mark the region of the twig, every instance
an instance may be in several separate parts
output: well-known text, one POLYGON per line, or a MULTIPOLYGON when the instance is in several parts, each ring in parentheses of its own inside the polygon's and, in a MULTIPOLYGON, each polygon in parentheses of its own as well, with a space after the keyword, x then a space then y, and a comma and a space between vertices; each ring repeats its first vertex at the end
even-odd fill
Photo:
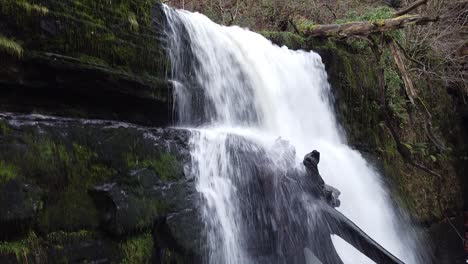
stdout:
POLYGON ((409 6, 404 8, 399 11, 395 12, 394 15, 396 17, 404 15, 408 13, 422 5, 426 4, 429 1, 427 0, 420 0, 409 6))
POLYGON ((295 24, 292 19, 290 19, 288 20, 290 24, 291 24, 293 28, 296 33, 296 34, 301 35, 301 34, 298 29, 296 25, 295 24))

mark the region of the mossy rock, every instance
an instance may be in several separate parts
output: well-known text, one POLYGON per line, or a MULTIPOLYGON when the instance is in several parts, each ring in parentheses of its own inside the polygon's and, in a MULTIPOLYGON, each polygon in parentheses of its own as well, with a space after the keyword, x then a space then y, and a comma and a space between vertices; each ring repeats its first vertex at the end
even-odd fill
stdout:
POLYGON ((148 232, 141 235, 136 236, 125 240, 120 243, 120 249, 122 253, 122 262, 120 263, 127 264, 133 264, 140 263, 145 264, 153 263, 152 259, 153 259, 154 246, 153 242, 152 233, 148 232))
POLYGON ((166 78, 169 67, 169 60, 161 42, 165 18, 158 0, 117 1, 65 0, 5 0, 0 2, 0 111, 8 112, 37 113, 74 117, 122 120, 148 125, 166 126, 172 122, 168 109, 171 109, 172 87, 166 78))
MULTIPOLYGON (((195 229, 193 213, 197 212, 195 201, 199 198, 193 181, 184 176, 184 166, 189 164, 190 158, 188 147, 189 132, 184 130, 148 128, 120 122, 73 119, 46 116, 5 114, 1 113, 0 147, 5 151, 0 152, 3 171, 7 171, 8 180, 3 187, 11 189, 17 195, 22 194, 10 186, 16 182, 21 189, 26 184, 38 190, 33 199, 24 199, 35 203, 6 202, 16 206, 25 205, 23 211, 28 212, 26 224, 11 229, 14 234, 2 235, 5 254, 0 253, 0 262, 15 263, 17 254, 22 258, 20 262, 34 263, 36 255, 40 255, 41 260, 48 261, 54 260, 68 262, 105 260, 117 263, 126 259, 127 263, 149 260, 149 245, 141 252, 132 252, 132 247, 152 244, 147 234, 152 231, 155 223, 174 214, 170 219, 179 219, 170 226, 153 234, 164 241, 182 240, 178 244, 187 245, 199 237, 195 231, 185 236, 174 236, 174 231, 195 229), (109 211, 97 200, 89 189, 115 182, 116 191, 109 204, 113 206, 109 211), (36 234, 39 245, 36 250, 24 242, 30 232, 36 234), (109 219, 117 219, 116 224, 109 224, 109 219), (192 214, 181 219, 188 211, 192 214), (124 257, 122 247, 127 249, 124 257), (115 208, 116 203, 121 210, 115 208)), ((165 242, 157 246, 171 252, 171 260, 178 256, 186 256, 188 250, 170 246, 165 242)))
POLYGON ((155 171, 157 176, 163 181, 167 182, 180 180, 183 176, 183 166, 177 158, 176 156, 170 153, 162 153, 156 157, 151 157, 141 158, 135 157, 130 152, 127 156, 128 168, 131 169, 147 168, 155 171))
MULTIPOLYGON (((68 0, 63 1, 49 0, 5 0, 1 2, 0 15, 0 21, 4 24, 0 28, 0 32, 7 37, 16 39, 17 45, 7 45, 13 48, 22 46, 25 52, 36 51, 51 52, 78 58, 85 56, 94 60, 103 61, 114 67, 137 73, 149 73, 161 76, 165 73, 167 59, 161 46, 152 21, 154 6, 160 2, 155 0, 115 1, 105 1, 83 0, 78 1, 68 0)), ((17 55, 20 49, 15 48, 17 55)))

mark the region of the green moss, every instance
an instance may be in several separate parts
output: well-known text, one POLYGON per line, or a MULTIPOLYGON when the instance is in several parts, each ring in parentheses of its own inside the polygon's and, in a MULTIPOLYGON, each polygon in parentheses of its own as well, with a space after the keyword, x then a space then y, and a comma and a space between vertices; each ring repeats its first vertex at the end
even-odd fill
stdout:
POLYGON ((181 175, 182 170, 182 166, 178 160, 173 154, 167 153, 163 153, 156 157, 152 157, 144 159, 141 159, 133 154, 127 154, 126 156, 127 164, 128 168, 132 169, 143 168, 147 168, 154 169, 162 181, 174 181, 179 179, 181 175))
POLYGON ((28 134, 25 138, 25 142, 29 149, 23 157, 17 157, 23 165, 21 167, 26 177, 33 179, 46 185, 64 185, 68 173, 67 169, 71 166, 71 158, 68 154, 66 147, 62 144, 59 144, 48 138, 36 137, 28 134))
POLYGON ((14 165, 6 163, 5 161, 1 160, 0 161, 0 185, 4 184, 16 178, 18 173, 17 171, 18 171, 16 167, 14 165))
POLYGON ((140 198, 138 198, 136 202, 141 205, 142 212, 139 215, 138 221, 136 227, 137 230, 144 230, 151 226, 158 215, 163 215, 168 211, 168 206, 163 202, 158 200, 152 199, 143 196, 140 198))
POLYGON ((47 14, 48 14, 49 11, 48 8, 44 7, 45 6, 35 4, 31 4, 25 1, 22 1, 16 0, 16 3, 25 10, 28 14, 35 13, 36 13, 43 16, 47 14))
POLYGON ((45 204, 45 210, 39 215, 39 224, 42 231, 46 232, 59 229, 69 231, 78 230, 84 228, 95 228, 99 224, 97 211, 92 200, 87 194, 85 189, 83 190, 75 186, 70 186, 58 196, 59 201, 50 201, 50 204, 45 204))
POLYGON ((21 45, 15 41, 11 39, 9 39, 1 35, 0 36, 0 53, 1 53, 18 58, 21 58, 23 55, 23 49, 21 45))
POLYGON ((261 34, 266 38, 270 40, 277 45, 282 46, 284 45, 292 49, 303 49, 305 46, 305 39, 299 35, 291 32, 285 32, 267 31, 263 31, 259 33, 261 34))
POLYGON ((11 132, 11 128, 10 126, 6 121, 0 120, 0 137, 1 135, 5 136, 9 135, 11 132))
POLYGON ((124 264, 151 263, 151 259, 153 250, 153 241, 151 233, 148 233, 129 239, 121 243, 120 246, 123 255, 122 262, 124 264))
POLYGON ((29 179, 34 181, 43 187, 43 189, 48 190, 44 205, 44 209, 39 216, 39 227, 45 232, 56 230, 74 231, 89 227, 96 227, 98 224, 98 217, 96 209, 90 196, 88 195, 87 190, 97 184, 109 179, 116 174, 115 170, 111 169, 104 165, 99 163, 98 155, 88 147, 74 143, 67 145, 56 139, 46 137, 29 135, 25 137, 25 141, 29 148, 27 152, 16 161, 20 166, 22 173, 29 179))
POLYGON ((61 245, 69 243, 74 243, 83 241, 96 238, 97 237, 96 233, 91 231, 85 230, 80 230, 76 232, 69 232, 59 231, 50 233, 46 235, 46 240, 51 243, 61 245))
POLYGON ((295 21, 296 25, 296 26, 300 32, 312 31, 314 29, 315 23, 312 21, 302 17, 295 21))
POLYGON ((373 23, 379 27, 383 27, 385 25, 385 21, 383 19, 379 19, 377 20, 373 23))
POLYGON ((108 66, 106 62, 104 60, 94 57, 93 57, 86 55, 83 54, 79 56, 79 60, 83 63, 94 65, 104 66, 108 66))
POLYGON ((0 9, 0 23, 5 24, 5 34, 16 36, 26 50, 55 53, 71 57, 80 58, 84 56, 97 59, 112 67, 123 69, 128 72, 137 73, 149 72, 159 77, 165 76, 166 65, 158 62, 165 60, 166 56, 154 31, 151 13, 156 0, 108 1, 82 0, 5 0, 0 9), (43 23, 47 24, 48 29, 44 29, 43 23))
POLYGON ((27 238, 21 240, 9 242, 4 242, 0 241, 0 255, 12 255, 16 256, 18 263, 28 263, 29 254, 33 252, 41 252, 40 244, 40 240, 34 232, 30 232, 27 238))

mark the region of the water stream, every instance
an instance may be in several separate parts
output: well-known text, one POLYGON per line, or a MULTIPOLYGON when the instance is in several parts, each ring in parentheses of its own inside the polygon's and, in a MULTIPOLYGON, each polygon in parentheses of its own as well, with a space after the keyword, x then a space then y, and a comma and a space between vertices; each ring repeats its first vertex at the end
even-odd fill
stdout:
MULTIPOLYGON (((203 215, 206 226, 208 249, 205 257, 207 263, 274 263, 298 263, 310 252, 306 248, 323 243, 313 230, 321 226, 314 205, 304 188, 289 177, 287 173, 304 171, 301 161, 305 154, 315 149, 321 152, 320 172, 325 181, 341 191, 341 205, 338 209, 389 251, 407 263, 419 263, 418 246, 411 226, 392 205, 392 198, 381 181, 381 176, 363 157, 359 152, 349 147, 336 119, 330 98, 330 87, 324 65, 319 55, 313 52, 295 51, 276 46, 259 34, 237 27, 220 26, 201 14, 172 9, 164 6, 168 21, 166 31, 172 69, 171 77, 176 87, 174 94, 176 115, 180 126, 193 128, 191 141, 192 169, 197 181, 197 189, 204 196, 203 215)), ((332 241, 344 263, 372 263, 369 259, 339 238, 333 236, 332 241)), ((316 263, 313 257, 307 257, 309 263, 316 263)))

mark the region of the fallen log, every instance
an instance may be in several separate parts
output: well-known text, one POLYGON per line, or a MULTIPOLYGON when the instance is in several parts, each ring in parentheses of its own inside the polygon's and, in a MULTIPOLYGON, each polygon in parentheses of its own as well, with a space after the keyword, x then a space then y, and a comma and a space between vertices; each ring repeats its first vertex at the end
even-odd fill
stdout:
POLYGON ((327 220, 331 233, 337 235, 347 242, 362 253, 378 264, 403 264, 405 263, 392 254, 375 241, 348 218, 338 211, 328 206, 325 206, 320 209, 323 215, 327 220))
POLYGON ((373 21, 367 21, 351 22, 343 24, 314 25, 298 27, 298 30, 300 34, 306 37, 327 37, 344 38, 356 36, 357 37, 366 37, 372 34, 380 33, 404 28, 405 26, 413 24, 422 25, 437 21, 439 17, 432 17, 416 15, 405 15, 394 18, 377 20, 373 21))

